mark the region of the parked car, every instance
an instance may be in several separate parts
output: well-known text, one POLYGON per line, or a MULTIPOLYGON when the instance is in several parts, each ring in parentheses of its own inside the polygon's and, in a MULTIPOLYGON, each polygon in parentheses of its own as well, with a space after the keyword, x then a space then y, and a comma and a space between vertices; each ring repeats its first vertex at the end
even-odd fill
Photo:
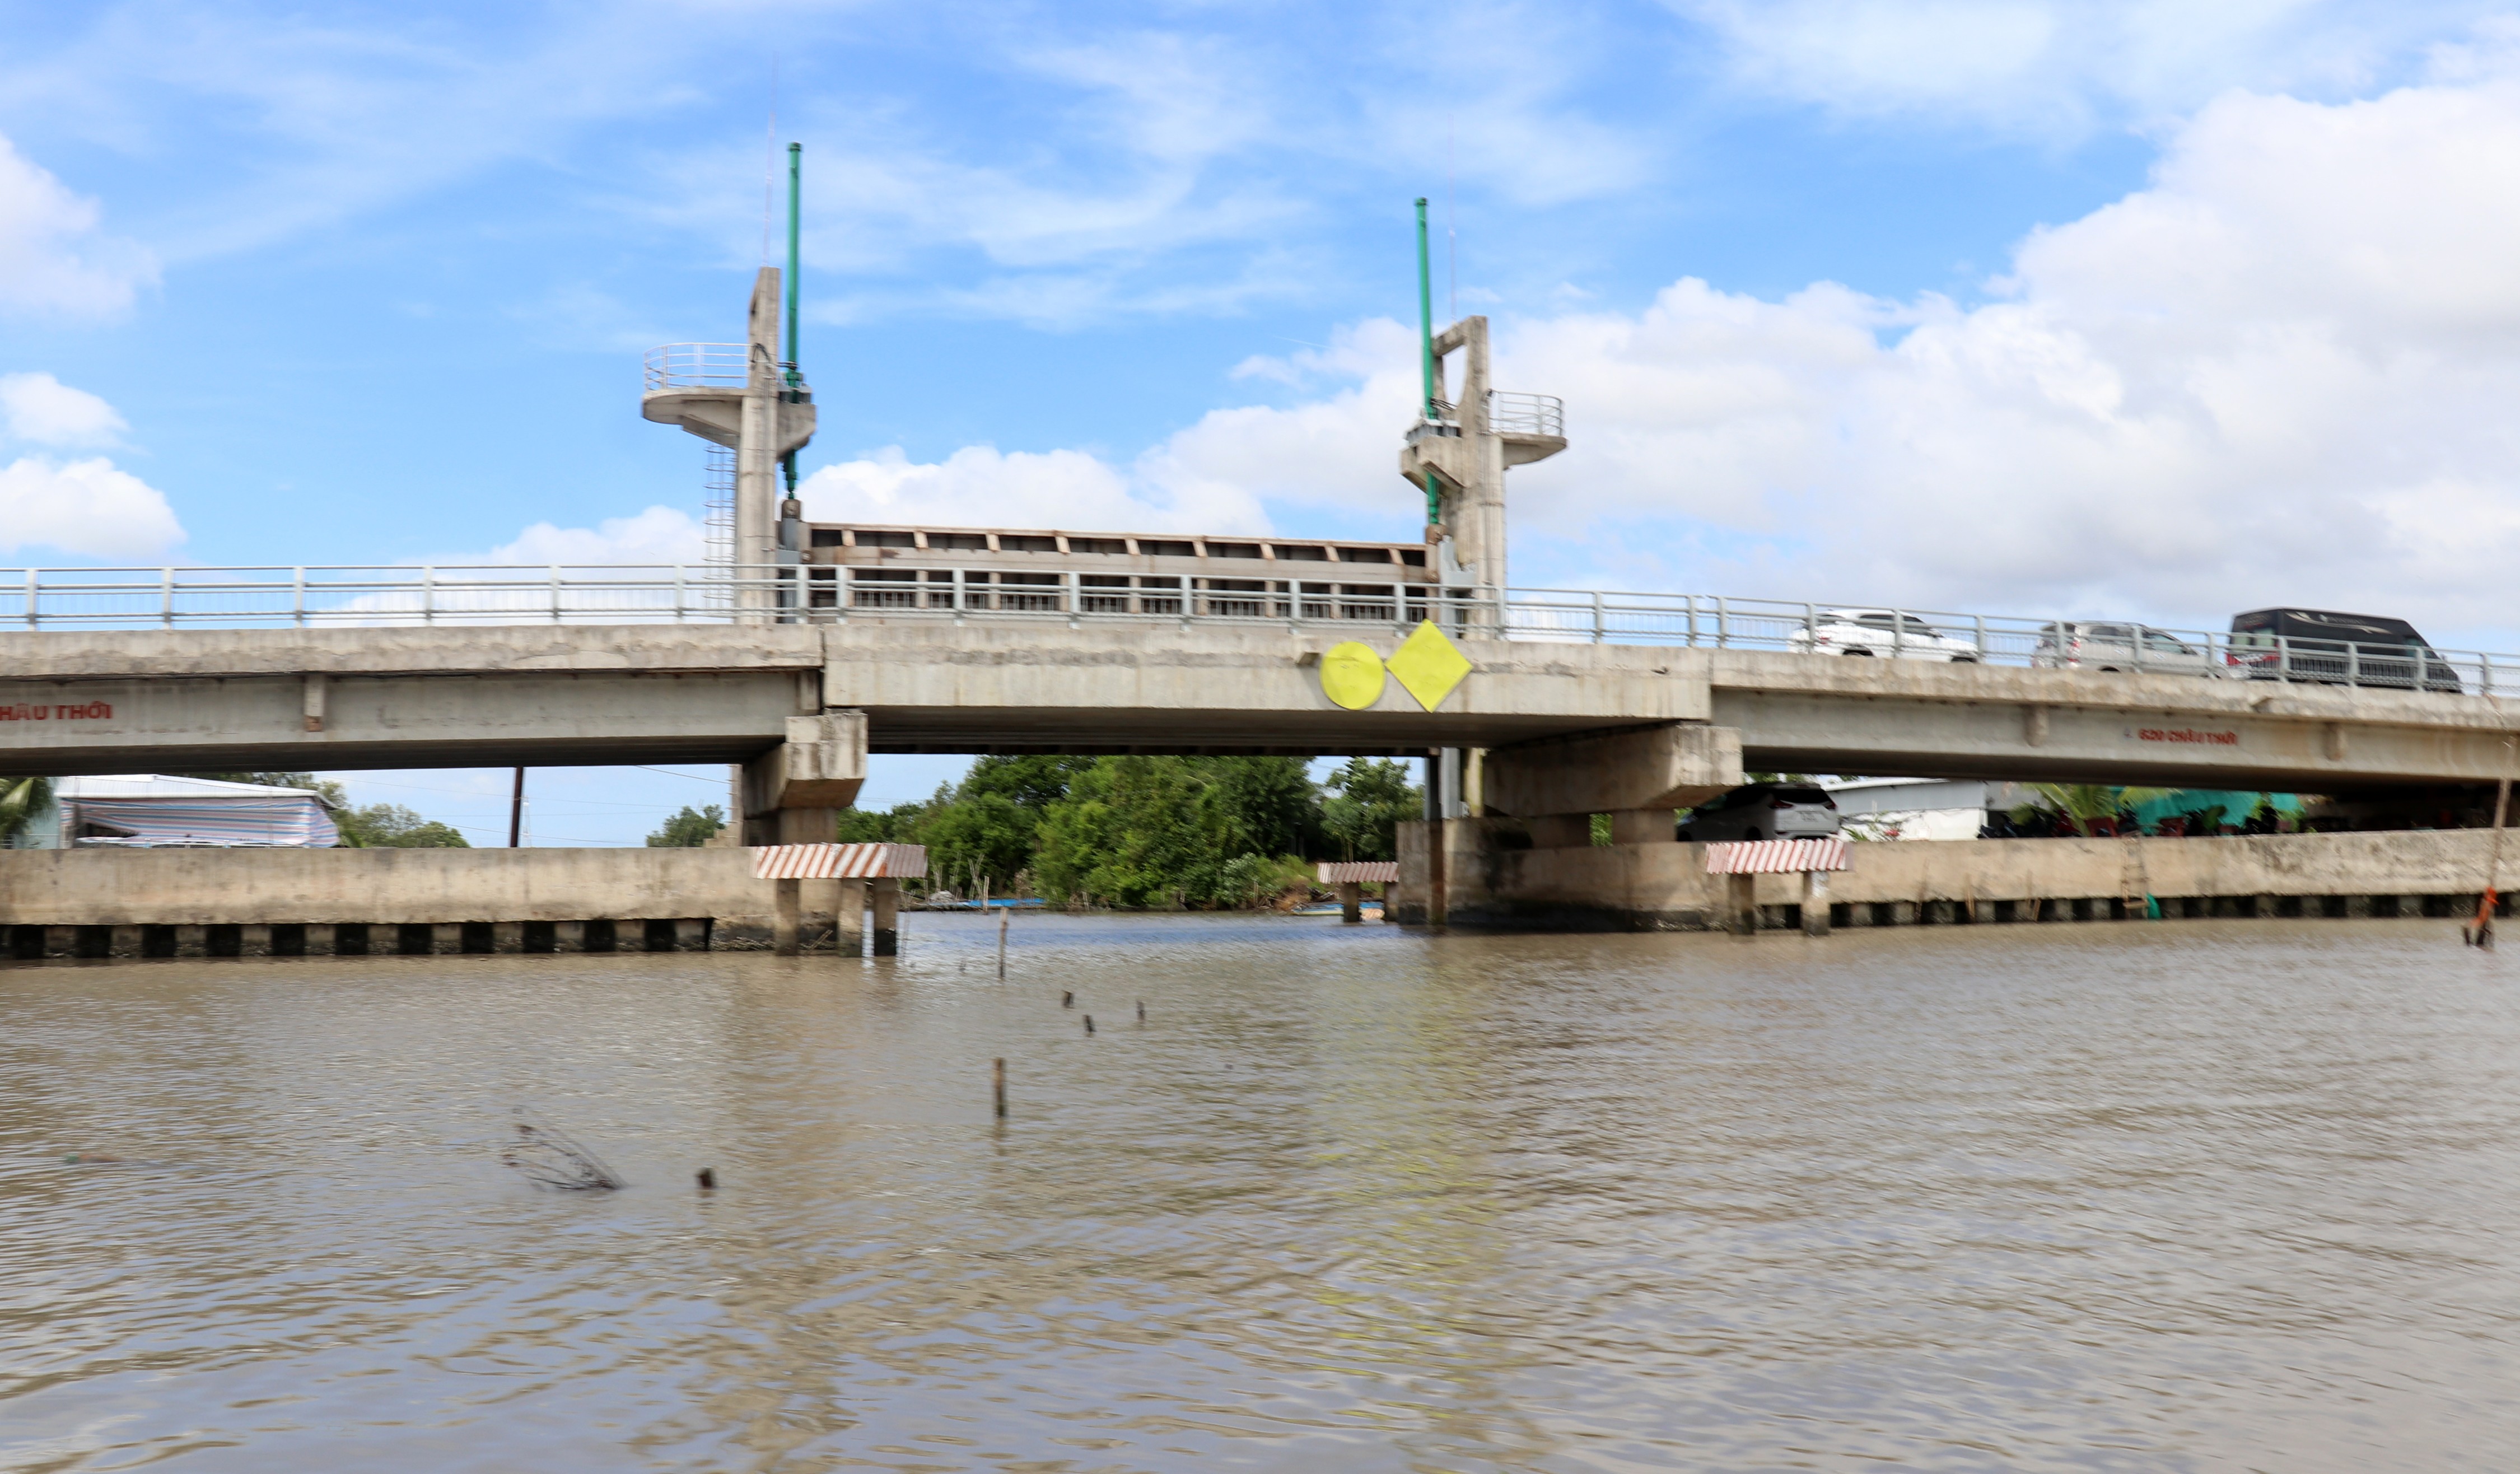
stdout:
POLYGON ((1886 609, 1844 608, 1820 611, 1811 625, 1795 631, 1788 639, 1788 648, 1800 652, 1829 653, 1852 656, 1920 658, 1975 663, 1981 654, 1975 643, 1949 636, 1916 616, 1886 609))
POLYGON ((2232 673, 2254 679, 2364 686, 2455 692, 2463 689, 2453 667, 2408 622, 2390 617, 2295 608, 2268 608, 2234 615, 2227 662, 2232 673))
POLYGON ((2033 666, 2218 676, 2224 668, 2209 650, 2193 647, 2159 629, 2132 623, 2059 621, 2045 625, 2032 658, 2033 666))
POLYGON ((1840 819, 1834 799, 1817 784, 1808 782, 1758 782, 1734 788, 1716 801, 1693 808, 1677 826, 1677 837, 1684 842, 1704 842, 1832 837, 1839 832, 1840 819))

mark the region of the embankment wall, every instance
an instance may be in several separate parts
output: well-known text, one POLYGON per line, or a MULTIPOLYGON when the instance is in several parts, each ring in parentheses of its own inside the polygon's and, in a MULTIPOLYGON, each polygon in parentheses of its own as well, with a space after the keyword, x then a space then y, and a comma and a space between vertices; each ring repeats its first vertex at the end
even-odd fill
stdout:
POLYGON ((752 878, 750 852, 730 848, 549 849, 340 849, 0 851, 0 924, 105 925, 233 923, 369 923, 687 918, 769 922, 774 883, 752 878))
MULTIPOLYGON (((1826 878, 1837 924, 1879 924, 1931 919, 2010 919, 2111 913, 2119 902, 2157 897, 2171 914, 2450 915, 2472 906, 2485 884, 2493 834, 2483 829, 2139 839, 2022 839, 1858 843, 1850 847, 1852 867, 1826 878)), ((1705 845, 1658 842, 1566 848, 1521 848, 1517 820, 1450 821, 1446 826, 1449 918, 1453 923, 1691 930, 1715 924, 1726 881, 1705 871, 1705 845)), ((1427 914, 1427 826, 1402 825, 1399 920, 1420 920, 1427 914)), ((1802 899, 1800 875, 1759 876, 1758 900, 1763 909, 1797 907, 1802 899)), ((2505 858, 2520 871, 2520 842, 2505 858)))

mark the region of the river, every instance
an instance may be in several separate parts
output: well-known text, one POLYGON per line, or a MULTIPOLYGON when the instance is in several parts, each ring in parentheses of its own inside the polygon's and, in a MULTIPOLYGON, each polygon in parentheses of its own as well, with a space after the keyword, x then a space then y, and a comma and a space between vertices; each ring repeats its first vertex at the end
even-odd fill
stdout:
POLYGON ((0 972, 0 1466, 28 1470, 2476 1470, 2520 1467, 2520 959, 2466 951, 2448 922, 2228 921, 1925 928, 1801 936, 1480 936, 1241 917, 1017 918, 1004 984, 979 918, 914 915, 897 962, 698 955, 39 964, 0 972), (539 1189, 498 1161, 519 1108, 583 1139, 628 1179, 617 1193, 539 1189), (1008 1060, 1011 1116, 992 1121, 989 1069, 1008 1060))

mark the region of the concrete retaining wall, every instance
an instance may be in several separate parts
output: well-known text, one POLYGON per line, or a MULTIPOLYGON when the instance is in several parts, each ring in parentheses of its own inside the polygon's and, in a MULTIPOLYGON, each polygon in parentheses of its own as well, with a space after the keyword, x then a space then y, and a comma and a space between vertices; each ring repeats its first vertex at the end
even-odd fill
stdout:
POLYGON ((642 848, 634 849, 520 849, 53 850, 0 851, 0 924, 85 925, 236 923, 375 923, 679 918, 753 921, 767 926, 774 883, 751 878, 751 855, 738 848, 642 848))
MULTIPOLYGON (((1842 926, 1947 918, 2006 919, 2111 913, 2123 898, 2161 897, 2169 914, 2450 915, 2473 905, 2484 884, 2492 834, 2484 829, 2144 839, 2045 839, 1868 843, 1851 846, 1852 868, 1828 877, 1828 895, 1842 926)), ((1692 930, 1712 924, 1723 904, 1724 880, 1705 873, 1705 845, 1660 842, 1552 849, 1517 848, 1518 821, 1457 820, 1447 824, 1449 919, 1457 923, 1692 930)), ((1426 913, 1426 826, 1402 825, 1400 921, 1422 920, 1426 913)), ((1759 876, 1756 899, 1764 909, 1799 906, 1800 876, 1759 876)), ((2520 884, 2520 839, 2506 844, 2504 884, 2520 884)))

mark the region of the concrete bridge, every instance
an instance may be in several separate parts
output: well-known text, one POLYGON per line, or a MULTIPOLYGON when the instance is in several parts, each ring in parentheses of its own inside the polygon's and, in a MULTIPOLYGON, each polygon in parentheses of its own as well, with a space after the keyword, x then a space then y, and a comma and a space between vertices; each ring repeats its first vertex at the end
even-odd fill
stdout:
POLYGON ((1126 752, 1421 755, 1434 748, 1488 749, 1473 798, 1492 812, 1533 816, 1659 811, 1694 802, 1757 770, 2138 782, 2319 792, 2488 782, 2520 770, 2520 722, 2499 696, 1763 651, 1461 638, 1471 672, 1430 711, 1394 684, 1364 709, 1347 710, 1325 695, 1319 662, 1332 645, 1360 638, 1387 656, 1401 634, 1389 624, 858 618, 835 624, 561 624, 418 628, 73 630, 0 635, 0 773, 63 775, 133 771, 721 762, 747 764, 746 813, 773 832, 812 833, 818 812, 853 801, 869 752, 1126 752))

